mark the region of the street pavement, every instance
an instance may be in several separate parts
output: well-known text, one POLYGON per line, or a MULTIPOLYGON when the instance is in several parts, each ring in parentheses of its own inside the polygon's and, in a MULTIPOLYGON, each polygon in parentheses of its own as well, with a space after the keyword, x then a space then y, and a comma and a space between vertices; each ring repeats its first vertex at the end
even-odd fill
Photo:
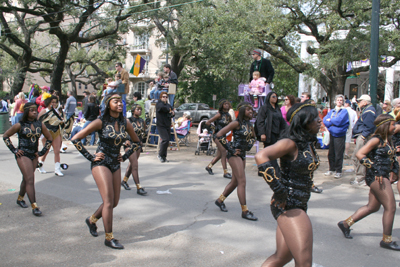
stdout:
MULTIPOLYGON (((131 191, 122 190, 119 204, 114 210, 113 234, 125 246, 125 250, 113 250, 104 246, 104 229, 101 219, 98 223, 99 238, 91 237, 84 219, 91 215, 102 202, 91 173, 89 162, 70 145, 65 154, 61 154, 61 161, 70 165, 63 178, 54 175, 53 153, 50 153, 44 166, 48 174, 36 173, 36 199, 44 215, 40 217, 33 216, 30 209, 21 209, 16 203, 21 176, 14 157, 2 142, 0 142, 0 230, 1 237, 0 256, 0 266, 260 266, 266 258, 275 251, 275 236, 276 222, 269 211, 269 204, 272 193, 265 181, 256 175, 257 169, 253 158, 254 152, 249 154, 246 166, 247 186, 247 206, 260 219, 255 222, 242 219, 240 206, 235 190, 225 202, 229 212, 223 214, 213 202, 219 197, 229 180, 222 177, 223 172, 220 162, 213 168, 215 175, 208 175, 204 168, 212 158, 203 154, 195 156, 196 143, 193 135, 191 145, 178 151, 168 151, 169 163, 159 163, 154 148, 142 153, 139 160, 139 169, 141 184, 148 192, 147 196, 137 195, 132 177, 128 183, 133 187, 131 191), (157 191, 167 191, 172 194, 157 194, 157 191)), ((350 186, 349 181, 355 174, 347 173, 339 180, 322 175, 328 168, 326 150, 318 150, 322 163, 315 174, 315 184, 324 190, 322 194, 311 194, 308 213, 313 225, 314 242, 313 257, 314 267, 328 267, 343 266, 347 267, 378 266, 390 267, 400 265, 400 253, 380 248, 379 243, 382 237, 382 210, 353 225, 353 240, 345 239, 337 226, 337 222, 347 218, 358 208, 368 202, 368 186, 350 186)), ((400 217, 396 214, 393 231, 393 239, 400 242, 400 217)), ((344 169, 351 169, 351 160, 345 160, 344 169)), ((122 177, 127 165, 126 161, 122 166, 122 177)), ((13 144, 17 145, 17 139, 12 137, 13 144)), ((88 147, 89 151, 94 152, 95 147, 88 147)), ((397 203, 400 198, 395 190, 397 203)), ((286 266, 294 266, 293 261, 286 266)))

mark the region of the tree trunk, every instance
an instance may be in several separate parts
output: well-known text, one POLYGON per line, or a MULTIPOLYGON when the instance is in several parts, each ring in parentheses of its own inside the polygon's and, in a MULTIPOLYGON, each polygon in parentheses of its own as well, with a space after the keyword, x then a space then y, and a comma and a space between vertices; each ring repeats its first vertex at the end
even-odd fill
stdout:
POLYGON ((26 76, 26 70, 24 69, 19 69, 17 73, 15 79, 14 77, 13 82, 11 88, 11 94, 15 96, 16 95, 20 92, 22 91, 26 76))
POLYGON ((66 36, 57 36, 59 37, 60 47, 58 55, 53 66, 53 71, 51 79, 51 89, 58 91, 61 96, 62 93, 61 89, 62 90, 61 86, 62 78, 64 73, 65 61, 67 57, 70 46, 70 45, 66 36))
POLYGON ((67 73, 70 79, 70 83, 72 87, 72 92, 74 97, 76 98, 77 96, 76 81, 76 77, 73 73, 69 64, 66 64, 65 67, 67 73))

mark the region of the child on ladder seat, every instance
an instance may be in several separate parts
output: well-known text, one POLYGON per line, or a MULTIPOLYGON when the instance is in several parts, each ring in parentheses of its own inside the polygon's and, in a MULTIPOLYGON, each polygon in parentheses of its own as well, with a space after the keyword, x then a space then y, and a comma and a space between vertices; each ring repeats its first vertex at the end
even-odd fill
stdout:
POLYGON ((250 91, 249 92, 251 98, 252 96, 252 102, 254 102, 254 108, 258 108, 258 96, 262 94, 264 92, 265 84, 264 78, 260 78, 260 72, 256 71, 254 71, 253 74, 253 80, 250 82, 249 87, 250 91))

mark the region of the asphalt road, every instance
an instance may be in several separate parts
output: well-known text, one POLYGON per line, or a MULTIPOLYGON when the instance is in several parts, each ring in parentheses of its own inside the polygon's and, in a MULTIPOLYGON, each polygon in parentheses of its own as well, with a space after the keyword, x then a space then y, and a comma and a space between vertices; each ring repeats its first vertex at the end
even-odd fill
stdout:
MULTIPOLYGON (((69 164, 70 168, 60 178, 54 175, 53 153, 50 154, 44 166, 49 173, 43 174, 36 173, 36 184, 37 202, 43 213, 42 217, 33 216, 30 209, 22 209, 15 203, 22 178, 14 157, 0 141, 0 233, 1 238, 0 255, 0 266, 260 266, 265 259, 275 251, 275 233, 276 223, 269 210, 271 191, 261 177, 256 176, 256 167, 251 153, 246 165, 247 185, 247 206, 260 219, 255 222, 242 219, 240 205, 235 191, 225 202, 229 211, 223 214, 214 203, 228 182, 222 175, 222 166, 218 163, 213 169, 216 175, 210 176, 204 169, 212 158, 204 154, 194 156, 195 144, 192 140, 191 146, 180 151, 169 151, 169 163, 162 164, 156 159, 155 149, 142 153, 139 162, 141 184, 148 192, 147 196, 136 195, 136 190, 126 191, 122 189, 120 203, 114 211, 114 235, 126 248, 120 252, 104 246, 104 230, 101 219, 98 223, 99 237, 95 238, 90 235, 84 220, 94 212, 102 201, 91 174, 89 162, 76 151, 73 146, 69 146, 67 153, 61 155, 62 161, 69 164), (158 194, 155 192, 167 190, 172 194, 158 194)), ((315 267, 355 266, 383 266, 388 267, 400 265, 400 253, 379 248, 382 235, 382 210, 353 225, 353 240, 345 239, 336 224, 349 216, 358 208, 367 203, 368 186, 356 187, 348 185, 352 174, 347 174, 340 180, 322 176, 327 169, 326 151, 320 151, 321 165, 315 176, 315 183, 325 191, 321 194, 313 194, 310 200, 308 213, 313 224, 314 242, 313 259, 315 267)), ((400 217, 396 214, 392 238, 400 242, 400 217)), ((345 160, 345 170, 350 168, 351 161, 345 160)), ((128 166, 126 161, 122 166, 122 171, 128 166)), ((132 178, 128 183, 134 187, 132 178)), ((294 266, 293 261, 286 266, 294 266)), ((93 152, 95 147, 88 147, 93 152)), ((399 197, 396 191, 397 202, 399 197)))

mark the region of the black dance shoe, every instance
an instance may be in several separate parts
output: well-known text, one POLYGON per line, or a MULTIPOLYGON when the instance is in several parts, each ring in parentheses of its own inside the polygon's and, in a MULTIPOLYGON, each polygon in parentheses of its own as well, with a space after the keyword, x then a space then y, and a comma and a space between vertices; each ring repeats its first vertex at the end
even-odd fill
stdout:
POLYGON ((212 170, 212 169, 207 166, 205 169, 206 169, 206 170, 209 174, 210 175, 214 175, 213 171, 212 170))
POLYGON ((97 228, 96 224, 92 224, 90 221, 90 217, 87 217, 85 221, 89 228, 90 232, 91 235, 95 237, 99 236, 98 235, 97 230, 97 228))
POLYGON ((228 212, 228 211, 224 203, 222 201, 221 203, 216 200, 215 203, 220 209, 220 210, 224 212, 228 212))
POLYGON ((247 212, 242 212, 242 218, 249 220, 256 221, 258 220, 258 218, 254 216, 254 214, 250 211, 245 211, 247 212))
POLYGON ((164 162, 169 162, 166 157, 164 157, 163 156, 164 162))
POLYGON ((222 176, 225 178, 232 179, 232 175, 229 173, 227 173, 222 176))
POLYGON ((137 194, 142 195, 146 195, 147 193, 143 188, 139 188, 138 190, 137 188, 137 194))
POLYGON ((319 187, 313 186, 310 191, 310 192, 317 193, 322 193, 323 191, 324 190, 317 188, 319 187))
POLYGON ((344 235, 345 238, 349 239, 353 239, 353 238, 350 234, 351 229, 350 228, 346 228, 344 225, 344 221, 341 221, 337 224, 340 229, 344 235))
POLYGON ((130 188, 128 183, 124 181, 123 182, 122 180, 121 185, 125 190, 131 190, 131 188, 130 188))
POLYGON ((18 199, 16 202, 20 207, 24 208, 28 208, 28 206, 24 200, 19 201, 18 199))
POLYGON ((104 243, 105 245, 114 249, 124 249, 124 246, 119 243, 119 241, 113 238, 114 239, 108 240, 106 238, 104 243))
POLYGON ((394 250, 400 251, 400 246, 394 241, 393 241, 389 243, 387 243, 382 240, 381 239, 380 246, 383 248, 394 250))
POLYGON ((32 209, 32 211, 33 215, 37 216, 41 216, 42 214, 42 212, 38 209, 40 208, 36 208, 32 209))

